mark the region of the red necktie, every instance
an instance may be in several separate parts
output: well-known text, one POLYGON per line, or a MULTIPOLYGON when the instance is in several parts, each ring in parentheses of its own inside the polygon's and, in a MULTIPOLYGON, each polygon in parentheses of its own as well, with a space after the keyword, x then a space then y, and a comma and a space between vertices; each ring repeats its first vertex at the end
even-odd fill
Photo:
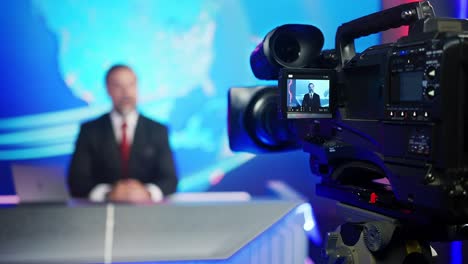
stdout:
POLYGON ((124 178, 128 178, 129 176, 129 168, 128 168, 130 152, 130 147, 127 136, 127 124, 125 121, 122 125, 121 130, 122 134, 122 138, 120 146, 120 150, 122 166, 122 177, 124 178))

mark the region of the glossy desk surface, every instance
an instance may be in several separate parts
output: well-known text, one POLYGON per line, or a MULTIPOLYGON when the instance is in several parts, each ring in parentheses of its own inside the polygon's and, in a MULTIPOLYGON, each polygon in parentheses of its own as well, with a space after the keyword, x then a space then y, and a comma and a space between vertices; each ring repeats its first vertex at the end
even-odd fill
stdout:
POLYGON ((77 201, 66 204, 49 204, 19 205, 0 209, 0 263, 32 263, 45 262, 50 263, 79 262, 97 263, 114 261, 123 262, 169 261, 174 260, 214 260, 227 259, 261 234, 290 215, 294 215, 294 210, 302 202, 261 200, 260 201, 212 202, 170 202, 152 205, 94 204, 77 201))

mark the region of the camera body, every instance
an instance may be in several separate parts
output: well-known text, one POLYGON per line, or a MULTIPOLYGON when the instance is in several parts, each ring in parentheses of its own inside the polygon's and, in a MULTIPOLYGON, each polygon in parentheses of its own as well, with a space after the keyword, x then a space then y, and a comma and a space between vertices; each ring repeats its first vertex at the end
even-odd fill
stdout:
POLYGON ((319 52, 323 42, 314 26, 305 26, 302 31, 299 25, 284 25, 269 33, 251 56, 252 70, 257 77, 267 79, 278 77, 278 89, 269 88, 270 104, 274 100, 280 111, 277 115, 255 113, 262 96, 252 95, 248 101, 239 88, 229 93, 229 136, 231 149, 242 151, 257 148, 264 152, 281 150, 299 146, 309 153, 312 172, 323 179, 316 189, 318 194, 351 205, 407 221, 427 225, 468 223, 468 20, 436 18, 428 1, 422 1, 403 5, 366 16, 344 24, 337 30, 335 50, 319 52), (370 47, 358 55, 354 50, 354 39, 401 25, 409 25, 409 34, 396 42, 370 47), (268 131, 289 131, 288 137, 283 133, 279 144, 269 144, 255 139, 257 130, 247 129, 254 124, 268 123, 268 131), (244 145, 242 138, 249 138, 248 146, 244 145), (321 43, 309 44, 315 38, 321 43), (236 98, 244 98, 238 105, 236 98), (267 122, 260 117, 270 117, 267 122), (278 121, 271 120, 273 115, 278 121))
MULTIPOLYGON (((434 31, 430 34, 410 35, 391 44, 371 47, 345 63, 337 75, 340 82, 330 91, 334 116, 331 120, 318 119, 313 129, 305 129, 316 133, 304 136, 305 146, 309 146, 307 150, 318 162, 313 164, 314 172, 326 178, 322 186, 318 186, 318 193, 362 207, 399 217, 419 217, 419 221, 428 220, 447 223, 460 223, 468 221, 468 39, 466 33, 434 31), (390 186, 376 186, 372 184, 382 178, 386 178, 390 186), (372 193, 382 198, 374 203, 369 203, 372 193), (330 189, 338 190, 346 187, 343 197, 330 189)), ((425 23, 459 23, 454 20, 428 19, 425 23)), ((292 70, 286 70, 290 75, 292 70)))

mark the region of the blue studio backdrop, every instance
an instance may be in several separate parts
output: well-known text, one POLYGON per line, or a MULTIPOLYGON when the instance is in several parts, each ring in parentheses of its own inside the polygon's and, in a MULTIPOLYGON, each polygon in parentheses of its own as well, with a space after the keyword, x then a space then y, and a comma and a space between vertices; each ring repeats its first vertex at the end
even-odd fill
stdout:
MULTIPOLYGON (((326 49, 333 48, 336 29, 341 23, 380 10, 380 1, 358 1, 298 0, 260 1, 238 0, 181 0, 177 1, 121 0, 116 1, 36 0, 0 1, 0 87, 0 194, 14 194, 10 168, 12 163, 57 164, 67 168, 80 124, 110 110, 110 102, 105 91, 103 76, 110 65, 123 62, 134 68, 139 78, 139 108, 142 113, 170 126, 170 142, 175 155, 180 182, 179 191, 203 191, 219 181, 223 175, 250 159, 253 155, 231 152, 228 145, 226 120, 227 94, 229 87, 249 86, 266 83, 255 79, 249 65, 250 53, 269 31, 278 25, 290 23, 314 24, 324 32, 326 49)), ((357 42, 358 51, 378 43, 379 35, 372 35, 357 42)))

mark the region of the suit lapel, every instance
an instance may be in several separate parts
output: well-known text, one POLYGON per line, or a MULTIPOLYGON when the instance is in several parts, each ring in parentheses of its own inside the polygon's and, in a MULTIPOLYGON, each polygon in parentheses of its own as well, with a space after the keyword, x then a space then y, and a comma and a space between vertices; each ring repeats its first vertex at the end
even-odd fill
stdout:
MULTIPOLYGON (((107 114, 102 124, 103 138, 103 148, 104 154, 109 163, 114 167, 115 167, 120 173, 121 169, 120 150, 113 129, 111 120, 109 114, 107 114)), ((116 175, 116 177, 120 177, 120 175, 116 175)))
POLYGON ((143 115, 139 115, 134 135, 133 140, 130 151, 130 162, 129 166, 130 174, 133 177, 138 177, 132 172, 135 172, 135 167, 137 166, 138 152, 145 147, 144 145, 147 140, 146 141, 145 125, 145 121, 143 115))

